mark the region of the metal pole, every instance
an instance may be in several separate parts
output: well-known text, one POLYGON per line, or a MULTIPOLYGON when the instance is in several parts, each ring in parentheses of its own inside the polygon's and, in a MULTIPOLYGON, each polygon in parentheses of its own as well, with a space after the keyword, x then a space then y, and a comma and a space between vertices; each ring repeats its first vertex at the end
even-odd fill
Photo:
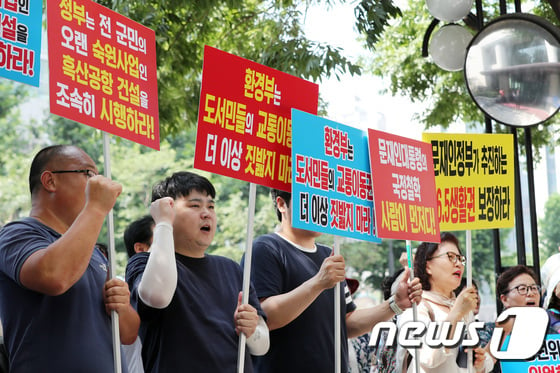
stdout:
POLYGON ((517 254, 518 264, 526 265, 525 243, 524 238, 524 230, 523 213, 522 198, 520 176, 519 154, 517 133, 517 129, 513 127, 510 128, 514 141, 514 149, 515 155, 514 159, 515 167, 515 202, 516 228, 517 250, 517 254))
MULTIPOLYGON (((502 272, 501 252, 500 233, 499 229, 492 229, 492 237, 494 252, 494 271, 496 280, 502 272)), ((492 122, 491 118, 487 115, 485 115, 485 119, 486 133, 493 133, 492 122)), ((497 313, 500 314, 503 306, 501 302, 498 294, 497 293, 495 298, 497 313)))
MULTIPOLYGON (((113 346, 114 368, 114 373, 121 373, 122 369, 121 365, 120 342, 119 319, 119 315, 115 310, 111 311, 112 333, 113 346)), ((109 275, 111 279, 116 277, 115 268, 116 268, 114 234, 113 210, 111 209, 107 217, 108 231, 108 245, 109 267, 109 275)), ((105 177, 111 178, 110 156, 109 145, 109 135, 105 132, 103 132, 103 141, 104 163, 105 177)))
MULTIPOLYGON (((494 252, 494 271, 496 280, 503 271, 501 259, 501 250, 500 233, 499 229, 492 229, 492 237, 494 252)), ((478 26, 479 31, 484 25, 482 1, 476 0, 476 11, 478 26)), ((485 122, 485 132, 490 134, 493 133, 492 120, 489 116, 485 114, 484 116, 485 122)), ((497 313, 500 314, 503 306, 501 302, 498 294, 497 293, 495 298, 497 313)))
MULTIPOLYGON (((472 234, 471 230, 467 230, 465 239, 466 243, 466 256, 467 260, 466 265, 466 286, 468 287, 472 286, 472 234)), ((468 349, 467 354, 467 373, 473 373, 473 353, 472 349, 468 349)), ((467 323, 470 324, 473 320, 473 313, 474 312, 470 311, 467 316, 467 323)))
MULTIPOLYGON (((476 0, 475 4, 476 8, 476 13, 478 26, 478 30, 481 30, 484 24, 483 12, 482 1, 480 0, 476 0)), ((486 119, 487 118, 489 117, 485 115, 486 119)), ((487 123, 488 125, 488 120, 487 123)))
POLYGON ((507 7, 506 0, 500 0, 499 2, 500 14, 503 15, 507 13, 507 7))
POLYGON ((537 277, 537 283, 540 283, 540 265, 538 236, 537 225, 538 227, 535 197, 534 174, 534 170, 532 152, 532 135, 531 128, 525 128, 525 141, 527 166, 528 194, 530 213, 529 215, 530 219, 532 244, 533 262, 533 266, 535 274, 537 277))
MULTIPOLYGON (((342 373, 341 370, 341 326, 340 287, 340 281, 335 285, 334 296, 334 332, 335 342, 334 346, 335 350, 335 373, 342 373)), ((340 245, 339 236, 335 236, 334 243, 334 255, 340 255, 340 245)), ((345 340, 344 343, 348 343, 345 340)))
POLYGON ((522 11, 521 8, 521 0, 516 0, 514 1, 515 11, 516 13, 520 13, 522 11))
MULTIPOLYGON (((242 303, 247 304, 249 300, 251 277, 252 246, 253 236, 254 216, 256 196, 256 184, 250 182, 248 213, 248 222, 246 236, 246 244, 243 274, 242 297, 242 303)), ((239 334, 238 360, 237 373, 244 373, 244 368, 246 344, 246 337, 244 333, 239 334)))
POLYGON ((393 242, 394 242, 391 238, 388 243, 389 249, 388 262, 388 266, 390 275, 393 275, 395 271, 395 262, 394 255, 393 242))
MULTIPOLYGON (((413 259, 411 245, 411 240, 406 240, 406 246, 408 265, 410 269, 410 274, 409 278, 412 279, 414 278, 414 272, 413 259)), ((420 363, 419 365, 420 357, 420 349, 415 347, 415 354, 414 358, 415 368, 415 372, 418 373, 420 372, 420 363)), ((412 303, 413 316, 413 320, 415 323, 418 319, 417 312, 417 307, 416 303, 412 303)), ((406 362, 403 363, 406 364, 406 362)))

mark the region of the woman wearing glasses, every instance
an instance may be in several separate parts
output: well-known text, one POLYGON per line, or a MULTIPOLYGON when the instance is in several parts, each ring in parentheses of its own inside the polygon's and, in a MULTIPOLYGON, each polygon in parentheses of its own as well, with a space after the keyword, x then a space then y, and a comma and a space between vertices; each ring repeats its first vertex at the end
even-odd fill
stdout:
MULTIPOLYGON (((537 283, 536 275, 531 268, 524 265, 517 265, 507 269, 498 277, 496 285, 496 291, 505 310, 511 307, 540 307, 541 288, 537 283)), ((513 325, 513 320, 509 320, 499 326, 504 329, 504 336, 510 333, 513 325)), ((557 333, 554 330, 550 330, 546 333, 551 334, 557 333)))
POLYGON ((540 287, 537 283, 536 277, 532 269, 524 265, 517 265, 506 269, 499 277, 496 286, 496 290, 505 309, 512 307, 532 306, 535 307, 540 307, 540 287))
MULTIPOLYGON (((524 265, 516 265, 505 270, 498 278, 496 284, 496 293, 498 294, 504 310, 511 307, 539 307, 541 295, 540 287, 537 283, 536 275, 531 268, 524 265)), ((504 329, 503 335, 504 337, 510 334, 513 326, 513 318, 497 326, 504 329)), ((493 373, 500 373, 501 369, 500 364, 496 364, 493 373)), ((555 333, 550 330, 547 333, 555 333)))
MULTIPOLYGON (((460 251, 457 238, 452 233, 441 233, 441 244, 422 242, 417 249, 414 262, 414 274, 420 279, 423 290, 422 301, 417 308, 417 321, 423 322, 427 326, 434 321, 438 322, 445 321, 449 322, 450 328, 450 336, 453 336, 458 322, 465 321, 469 313, 475 310, 478 300, 478 295, 474 287, 465 287, 456 298, 454 291, 460 284, 464 269, 465 258, 460 251)), ((424 337, 422 346, 419 350, 419 361, 420 373, 459 373, 466 372, 468 368, 461 368, 457 363, 458 346, 453 348, 448 347, 432 348, 427 345, 424 337)), ((482 348, 474 348, 474 356, 475 360, 474 365, 476 372, 488 372, 492 369, 493 361, 482 348)), ((417 352, 413 349, 408 349, 407 353, 402 350, 396 353, 403 363, 403 372, 416 372, 414 356, 417 352), (413 358, 409 358, 402 355, 409 355, 413 358)), ((413 311, 410 309, 405 311, 399 319, 399 328, 413 319, 413 311)), ((437 324, 441 327, 441 323, 437 324)))

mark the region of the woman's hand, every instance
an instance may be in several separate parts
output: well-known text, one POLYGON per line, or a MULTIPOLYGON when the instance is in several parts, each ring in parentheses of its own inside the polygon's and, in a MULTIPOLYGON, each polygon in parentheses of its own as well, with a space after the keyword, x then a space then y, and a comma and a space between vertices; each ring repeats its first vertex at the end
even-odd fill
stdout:
POLYGON ((455 321, 459 321, 466 315, 471 311, 473 311, 476 309, 478 302, 478 293, 474 285, 469 287, 465 287, 457 297, 455 302, 451 310, 450 314, 453 314, 455 321))
POLYGON ((474 364, 473 364, 476 371, 477 372, 484 372, 485 370, 486 349, 479 347, 477 347, 473 349, 474 360, 474 364))

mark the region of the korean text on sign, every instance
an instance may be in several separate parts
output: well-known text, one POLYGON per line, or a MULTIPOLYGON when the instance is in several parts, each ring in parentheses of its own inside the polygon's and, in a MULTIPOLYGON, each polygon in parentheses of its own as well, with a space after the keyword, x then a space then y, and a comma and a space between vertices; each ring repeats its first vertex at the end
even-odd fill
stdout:
POLYGON ((368 133, 369 149, 373 187, 374 202, 376 207, 377 235, 384 238, 405 239, 434 242, 439 242, 439 234, 434 175, 430 149, 428 144, 398 136, 370 129, 368 133))
POLYGON ((291 157, 292 135, 291 108, 299 108, 313 113, 317 111, 318 95, 318 86, 287 74, 210 47, 205 46, 203 74, 194 167, 200 169, 287 191, 291 190, 292 161, 291 157))
POLYGON ((513 141, 512 134, 448 134, 426 133, 422 135, 425 141, 430 143, 432 151, 437 190, 438 208, 441 229, 485 229, 507 227, 513 226, 514 220, 514 174, 513 141))
POLYGON ((540 351, 532 359, 526 360, 504 360, 500 362, 501 367, 503 372, 514 373, 556 373, 560 372, 560 336, 556 334, 547 334, 540 351))
POLYGON ((48 6, 49 50, 51 112, 159 150, 159 137, 157 85, 155 54, 155 35, 153 31, 95 3, 83 0, 60 0, 48 6))
POLYGON ((292 195, 294 216, 292 222, 295 227, 375 242, 380 242, 374 233, 373 198, 370 172, 366 149, 367 141, 362 131, 303 112, 294 110, 292 114, 293 144, 292 150, 293 166, 293 188, 292 195), (323 141, 310 141, 310 139, 319 139, 323 141))
POLYGON ((0 3, 0 76, 35 86, 39 87, 40 69, 40 60, 42 25, 41 21, 42 9, 42 0, 2 0, 0 3))

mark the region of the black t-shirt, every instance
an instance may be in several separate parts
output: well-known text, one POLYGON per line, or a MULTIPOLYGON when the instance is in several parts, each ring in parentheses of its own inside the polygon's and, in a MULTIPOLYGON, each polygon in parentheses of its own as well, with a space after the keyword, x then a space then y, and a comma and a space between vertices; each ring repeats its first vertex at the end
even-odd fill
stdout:
MULTIPOLYGON (((270 332, 270 350, 265 356, 253 357, 255 372, 303 373, 316 372, 334 372, 334 289, 324 290, 305 311, 288 325, 270 332)), ((331 255, 331 249, 319 244, 315 253, 304 252, 276 234, 268 234, 258 238, 253 242, 252 261, 252 280, 259 299, 289 292, 314 276, 319 270, 324 259, 331 255)), ((348 288, 345 283, 340 287, 341 329, 341 372, 347 372, 348 350, 345 319, 346 313, 353 311, 356 307, 351 298, 348 288)))
MULTIPOLYGON (((133 306, 136 306, 141 319, 140 335, 142 340, 142 356, 146 372, 236 372, 237 366, 239 336, 235 333, 234 320, 234 313, 237 307, 239 293, 242 289, 243 273, 239 264, 225 257, 207 255, 203 258, 192 258, 176 254, 178 281, 176 290, 170 305, 163 309, 150 308, 139 300, 138 288, 149 254, 139 253, 132 257, 127 266, 126 278, 131 289, 133 306)), ((265 317, 253 288, 248 301, 257 309, 260 315, 265 317)), ((246 350, 245 372, 253 372, 250 355, 246 350)))

